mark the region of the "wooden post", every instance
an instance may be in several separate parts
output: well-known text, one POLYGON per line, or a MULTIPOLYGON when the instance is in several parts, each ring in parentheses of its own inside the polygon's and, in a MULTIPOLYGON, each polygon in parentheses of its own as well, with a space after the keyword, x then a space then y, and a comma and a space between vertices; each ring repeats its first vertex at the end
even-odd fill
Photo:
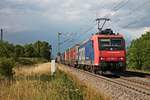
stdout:
POLYGON ((51 63, 51 75, 53 76, 56 71, 56 69, 55 60, 52 60, 51 63))

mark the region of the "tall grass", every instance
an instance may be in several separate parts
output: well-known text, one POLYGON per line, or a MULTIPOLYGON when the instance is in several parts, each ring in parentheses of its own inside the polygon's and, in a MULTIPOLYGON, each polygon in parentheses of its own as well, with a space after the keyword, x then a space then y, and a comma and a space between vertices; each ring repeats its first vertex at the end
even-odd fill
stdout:
POLYGON ((84 100, 110 100, 110 97, 109 96, 104 94, 101 89, 101 91, 98 91, 93 87, 89 84, 79 80, 77 77, 68 72, 68 75, 73 79, 74 83, 79 89, 80 90, 82 90, 84 100))
MULTIPOLYGON (((103 93, 103 90, 96 90, 96 88, 89 84, 84 82, 84 81, 79 80, 79 78, 72 74, 70 71, 66 70, 65 69, 65 73, 67 73, 68 77, 72 80, 74 81, 75 86, 76 86, 80 89, 78 90, 82 90, 84 100, 111 100, 111 97, 103 93)), ((62 64, 61 66, 63 66, 62 64)), ((64 67, 66 67, 65 65, 64 67)))
POLYGON ((38 65, 31 67, 27 67, 17 68, 15 69, 15 73, 14 80, 8 81, 9 80, 4 80, 0 81, 0 100, 108 100, 108 98, 96 91, 91 86, 79 81, 77 78, 70 73, 65 74, 65 73, 59 70, 57 70, 57 71, 53 77, 51 76, 50 75, 50 63, 46 63, 39 66, 38 65))
POLYGON ((62 73, 57 76, 56 75, 56 79, 52 79, 49 75, 31 76, 25 77, 27 78, 17 80, 13 82, 13 81, 10 83, 5 82, 1 83, 0 92, 0 100, 82 100, 83 98, 82 93, 73 86, 71 81, 67 79, 66 75, 62 73), (62 76, 59 76, 60 75, 62 76))
POLYGON ((35 70, 34 70, 35 68, 27 70, 30 72, 31 70, 31 73, 26 72, 28 71, 23 71, 26 69, 19 69, 19 71, 16 71, 15 80, 11 81, 6 81, 8 80, 2 81, 0 83, 0 100, 83 100, 83 93, 74 85, 73 81, 69 79, 67 75, 60 71, 57 71, 54 77, 51 77, 50 75, 50 71, 47 66, 41 66, 48 69, 44 71, 44 70, 40 72, 41 68, 40 70, 41 67, 35 70))

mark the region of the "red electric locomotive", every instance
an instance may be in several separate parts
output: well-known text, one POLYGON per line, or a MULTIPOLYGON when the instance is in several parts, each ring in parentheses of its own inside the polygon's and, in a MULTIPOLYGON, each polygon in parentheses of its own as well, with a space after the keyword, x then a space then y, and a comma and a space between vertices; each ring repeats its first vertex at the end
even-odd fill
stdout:
POLYGON ((122 35, 118 34, 114 34, 111 29, 106 29, 101 32, 94 35, 87 41, 81 44, 80 45, 79 50, 79 54, 78 65, 83 67, 84 69, 92 71, 96 73, 97 72, 103 72, 101 73, 108 71, 124 71, 126 68, 126 54, 125 45, 125 41, 122 35))
MULTIPOLYGON (((83 69, 97 73, 101 72, 102 73, 108 71, 125 71, 126 69, 126 54, 125 41, 122 35, 120 34, 116 34, 110 29, 108 29, 102 30, 102 28, 98 28, 101 29, 99 32, 91 36, 91 38, 86 41, 85 41, 82 43, 74 46, 66 51, 65 52, 63 61, 67 64, 70 65, 75 66, 79 68, 83 68, 83 69)), ((107 20, 109 19, 104 19, 107 20)), ((103 18, 102 20, 104 20, 103 18)))
POLYGON ((98 72, 103 72, 101 73, 108 71, 125 71, 126 67, 126 56, 125 41, 122 35, 120 34, 114 34, 111 29, 106 29, 102 31, 91 36, 91 37, 89 40, 85 41, 79 45, 80 44, 73 46, 73 47, 66 50, 62 55, 63 55, 62 60, 65 64, 78 67, 87 70, 97 73, 98 72))
POLYGON ((102 31, 102 34, 99 34, 92 37, 93 41, 94 41, 94 45, 96 46, 94 50, 95 52, 95 59, 94 61, 95 65, 99 65, 102 71, 124 71, 126 68, 126 54, 125 45, 125 41, 122 35, 118 34, 115 34, 109 29, 102 31), (103 31, 104 33, 107 32, 105 33, 108 35, 103 35, 103 31), (109 34, 107 34, 107 33, 111 33, 109 34))

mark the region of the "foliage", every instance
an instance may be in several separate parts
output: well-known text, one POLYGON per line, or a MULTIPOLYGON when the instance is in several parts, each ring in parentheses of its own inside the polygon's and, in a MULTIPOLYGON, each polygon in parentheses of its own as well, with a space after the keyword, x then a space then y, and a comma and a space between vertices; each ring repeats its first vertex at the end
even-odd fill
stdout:
POLYGON ((11 78, 12 78, 14 73, 13 72, 13 68, 15 63, 14 63, 13 59, 9 58, 1 58, 0 61, 0 73, 1 75, 6 77, 10 79, 11 78))
POLYGON ((47 60, 43 58, 22 58, 22 57, 18 59, 17 58, 16 62, 18 66, 23 65, 31 65, 40 63, 44 63, 48 61, 47 60))
POLYGON ((15 48, 14 52, 15 50, 15 57, 23 57, 25 52, 25 48, 24 47, 20 45, 16 45, 15 48))
POLYGON ((48 44, 50 43, 43 41, 38 41, 32 44, 33 43, 22 45, 17 45, 11 44, 5 41, 0 41, 0 76, 4 76, 9 78, 13 76, 13 70, 14 64, 17 65, 32 65, 38 63, 45 62, 49 60, 50 60, 51 50, 51 45, 48 44), (37 46, 38 44, 38 48, 37 46))
POLYGON ((50 45, 46 42, 45 41, 41 42, 42 41, 38 41, 34 43, 33 46, 35 48, 35 52, 36 52, 38 56, 49 60, 50 56, 51 45, 50 45))
POLYGON ((128 48, 127 59, 128 67, 130 68, 144 70, 149 70, 150 72, 150 32, 146 32, 146 33, 141 36, 141 37, 137 39, 132 41, 130 47, 128 48))
POLYGON ((51 46, 48 42, 42 41, 38 41, 32 44, 33 43, 22 45, 14 45, 4 41, 0 41, 0 57, 8 57, 6 58, 14 57, 16 59, 20 57, 35 58, 43 58, 49 60, 50 60, 51 52, 51 46))
POLYGON ((14 45, 7 42, 0 41, 0 57, 10 57, 14 56, 14 47, 15 49, 14 45))
POLYGON ((32 44, 28 44, 24 46, 25 48, 25 55, 23 56, 28 57, 34 57, 38 56, 36 53, 34 48, 32 44))

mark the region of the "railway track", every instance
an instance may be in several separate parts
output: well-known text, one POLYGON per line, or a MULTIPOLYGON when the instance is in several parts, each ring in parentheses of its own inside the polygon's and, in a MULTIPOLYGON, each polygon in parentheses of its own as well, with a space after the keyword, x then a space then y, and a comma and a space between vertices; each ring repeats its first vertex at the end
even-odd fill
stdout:
POLYGON ((143 94, 150 95, 150 88, 149 84, 139 81, 136 80, 135 82, 135 80, 121 77, 115 80, 120 83, 124 86, 135 91, 139 92, 143 94))
POLYGON ((139 84, 145 87, 142 88, 150 88, 150 83, 146 82, 140 80, 140 81, 136 79, 131 79, 123 77, 119 77, 122 79, 133 83, 139 84))
POLYGON ((78 69, 71 67, 69 67, 76 70, 81 71, 90 75, 94 77, 96 77, 100 79, 108 82, 109 83, 113 84, 114 85, 118 85, 122 87, 130 90, 131 91, 135 91, 135 92, 149 96, 150 96, 150 84, 148 83, 144 83, 146 82, 136 80, 130 79, 123 77, 113 79, 111 78, 106 77, 92 73, 84 70, 78 69))
POLYGON ((125 71, 124 74, 133 76, 137 76, 146 78, 150 78, 150 74, 146 73, 138 72, 129 71, 125 71))

